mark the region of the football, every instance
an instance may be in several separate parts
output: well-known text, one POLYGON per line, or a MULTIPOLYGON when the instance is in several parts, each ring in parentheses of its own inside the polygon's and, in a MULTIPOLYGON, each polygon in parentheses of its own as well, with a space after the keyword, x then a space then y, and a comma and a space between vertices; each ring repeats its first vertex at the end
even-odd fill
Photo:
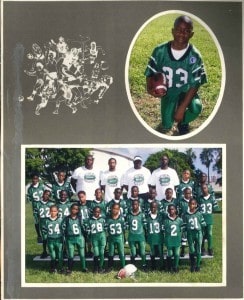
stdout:
POLYGON ((119 279, 121 279, 129 277, 133 277, 135 272, 136 272, 137 269, 135 265, 131 264, 129 264, 127 265, 118 272, 117 277, 119 279))
POLYGON ((151 92, 156 95, 162 96, 166 94, 167 90, 167 82, 165 74, 161 73, 155 73, 154 76, 150 77, 149 78, 148 87, 151 92))

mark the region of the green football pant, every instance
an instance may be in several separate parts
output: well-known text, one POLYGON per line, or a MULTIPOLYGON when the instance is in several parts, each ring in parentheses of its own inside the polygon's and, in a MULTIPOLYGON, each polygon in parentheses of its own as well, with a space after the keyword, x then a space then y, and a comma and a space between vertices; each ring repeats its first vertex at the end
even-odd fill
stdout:
POLYGON ((47 240, 47 244, 51 260, 51 261, 55 261, 58 260, 59 269, 60 267, 61 269, 63 262, 62 248, 63 246, 63 239, 61 238, 55 238, 57 239, 52 238, 54 239, 49 239, 47 240))
POLYGON ((108 242, 108 246, 109 256, 112 257, 114 256, 115 247, 117 247, 120 260, 122 267, 126 266, 125 265, 124 245, 124 241, 123 236, 120 238, 114 239, 110 239, 108 242))
MULTIPOLYGON (((174 115, 178 104, 183 98, 185 94, 181 94, 181 95, 174 99, 173 98, 163 97, 161 100, 161 113, 162 125, 164 129, 171 129, 174 123, 174 115)), ((202 108, 202 104, 200 99, 197 94, 192 100, 185 112, 183 120, 180 124, 188 124, 197 118, 201 112, 202 108)))
POLYGON ((146 263, 146 257, 145 248, 146 244, 145 241, 129 241, 129 245, 132 258, 133 257, 137 256, 136 255, 136 245, 138 245, 140 254, 142 260, 142 264, 145 265, 146 263))
POLYGON ((202 231, 201 231, 192 230, 187 232, 187 237, 189 248, 189 254, 196 254, 197 259, 196 266, 198 267, 200 266, 201 258, 201 248, 203 237, 202 231))
POLYGON ((167 255, 168 257, 172 257, 173 255, 174 259, 174 267, 177 268, 178 268, 179 263, 180 251, 180 246, 178 247, 167 247, 167 255))
POLYGON ((68 259, 73 259, 74 255, 75 248, 77 248, 80 259, 81 265, 82 270, 86 268, 85 251, 85 244, 84 237, 82 236, 70 236, 66 238, 66 243, 68 255, 68 259))
POLYGON ((106 245, 106 236, 104 232, 101 232, 103 233, 93 235, 92 234, 91 239, 94 255, 96 257, 100 256, 99 257, 99 267, 102 268, 104 264, 104 253, 106 245))
MULTIPOLYGON (((211 224, 212 225, 208 225, 205 227, 203 233, 204 231, 204 238, 206 238, 208 242, 208 249, 212 249, 213 247, 212 233, 213 225, 211 224)), ((203 243, 204 245, 204 240, 203 243)))

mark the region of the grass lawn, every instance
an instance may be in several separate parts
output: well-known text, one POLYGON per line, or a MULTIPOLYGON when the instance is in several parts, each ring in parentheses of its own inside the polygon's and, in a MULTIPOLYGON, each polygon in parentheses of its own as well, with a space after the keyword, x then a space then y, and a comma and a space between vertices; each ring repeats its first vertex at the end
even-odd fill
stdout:
MULTIPOLYGON (((116 263, 117 271, 105 274, 92 274, 92 263, 88 261, 88 268, 90 272, 85 274, 79 271, 79 262, 75 262, 74 270, 71 276, 67 276, 62 274, 49 274, 49 262, 45 261, 43 262, 33 261, 34 257, 41 254, 43 246, 36 243, 36 236, 33 221, 31 206, 28 202, 26 205, 26 216, 25 220, 26 230, 26 258, 25 281, 27 283, 97 283, 135 283, 132 279, 128 278, 120 281, 115 278, 115 276, 120 267, 117 261, 116 263)), ((136 273, 136 283, 222 283, 222 213, 214 215, 215 223, 213 232, 214 240, 214 257, 209 259, 203 259, 201 272, 197 273, 191 273, 189 270, 189 264, 188 260, 181 260, 180 265, 180 272, 177 274, 171 274, 161 271, 157 271, 145 273, 138 270, 136 273)), ((128 245, 125 246, 126 253, 129 253, 128 245)), ((140 260, 135 264, 140 268, 140 260)))
MULTIPOLYGON (((147 64, 153 50, 157 45, 167 41, 172 40, 171 30, 175 19, 180 14, 168 14, 159 17, 150 22, 140 33, 136 40, 132 50, 129 62, 128 79, 132 102, 141 117, 151 128, 155 129, 161 123, 160 108, 160 99, 152 97, 147 94, 144 73, 147 64)), ((193 19, 194 25, 194 35, 190 41, 201 52, 205 66, 206 71, 208 78, 208 83, 202 86, 199 91, 200 98, 202 99, 203 105, 203 110, 199 117, 190 124, 192 129, 199 127, 209 116, 213 110, 217 101, 220 91, 222 75, 221 70, 221 64, 219 54, 216 46, 210 34, 203 26, 193 19)))

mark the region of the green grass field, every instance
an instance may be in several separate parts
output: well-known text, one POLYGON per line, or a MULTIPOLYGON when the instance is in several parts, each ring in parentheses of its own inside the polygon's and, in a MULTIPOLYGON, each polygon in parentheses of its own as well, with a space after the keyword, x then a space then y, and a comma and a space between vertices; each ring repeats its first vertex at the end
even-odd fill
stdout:
MULTIPOLYGON (((151 128, 155 129, 161 121, 160 110, 160 99, 152 97, 146 93, 146 88, 144 72, 152 52, 156 45, 160 44, 167 41, 172 40, 171 30, 175 19, 180 14, 168 14, 159 17, 150 22, 141 32, 136 40, 130 56, 128 75, 130 91, 133 103, 140 116, 151 128)), ((191 123, 191 128, 198 128, 209 116, 214 108, 220 92, 221 82, 222 77, 220 57, 216 46, 210 34, 203 26, 193 19, 195 33, 190 42, 198 48, 202 55, 208 78, 208 83, 201 87, 199 93, 203 103, 203 110, 200 116, 195 121, 191 123)))
MULTIPOLYGON (((88 262, 89 273, 85 274, 79 271, 79 262, 75 262, 74 270, 71 276, 67 276, 62 274, 49 274, 49 261, 40 262, 38 261, 33 261, 34 257, 41 254, 43 246, 36 243, 36 236, 33 221, 31 205, 27 202, 26 207, 25 230, 26 236, 25 246, 26 252, 26 258, 25 281, 27 283, 107 283, 135 283, 132 279, 128 278, 120 281, 115 278, 117 271, 105 274, 92 274, 92 262, 88 262)), ((214 238, 214 257, 209 259, 203 259, 201 272, 197 273, 191 273, 189 270, 189 264, 188 260, 181 260, 180 265, 180 272, 176 274, 171 274, 161 271, 157 271, 145 273, 138 270, 136 273, 136 283, 222 283, 222 214, 215 214, 215 223, 213 232, 214 238)), ((125 248, 126 253, 130 252, 127 244, 125 248)), ((118 262, 114 265, 119 269, 120 269, 118 262)), ((140 268, 140 263, 139 261, 135 264, 140 268)))

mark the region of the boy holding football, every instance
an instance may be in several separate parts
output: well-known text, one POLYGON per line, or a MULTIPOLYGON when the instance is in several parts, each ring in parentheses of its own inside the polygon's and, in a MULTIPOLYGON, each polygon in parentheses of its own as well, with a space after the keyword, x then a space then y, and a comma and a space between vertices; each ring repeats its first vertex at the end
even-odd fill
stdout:
POLYGON ((193 22, 189 17, 184 15, 176 18, 172 32, 173 40, 159 45, 154 49, 145 71, 147 86, 147 90, 150 95, 161 98, 162 133, 166 134, 170 134, 175 121, 177 124, 179 135, 183 135, 189 133, 189 123, 196 119, 201 112, 202 108, 202 103, 197 93, 200 86, 208 81, 207 80, 200 52, 192 45, 188 43, 194 34, 193 29, 193 22), (160 93, 155 90, 155 76, 159 73, 163 74, 166 78, 167 92, 163 88, 160 93))

